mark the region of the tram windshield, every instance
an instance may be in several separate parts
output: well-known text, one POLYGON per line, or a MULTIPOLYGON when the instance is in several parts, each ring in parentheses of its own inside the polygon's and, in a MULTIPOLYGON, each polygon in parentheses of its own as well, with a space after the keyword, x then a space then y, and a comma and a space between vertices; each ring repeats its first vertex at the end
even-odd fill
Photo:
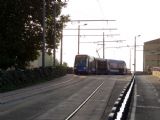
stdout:
POLYGON ((85 66, 87 61, 87 56, 76 56, 75 61, 75 66, 85 66))

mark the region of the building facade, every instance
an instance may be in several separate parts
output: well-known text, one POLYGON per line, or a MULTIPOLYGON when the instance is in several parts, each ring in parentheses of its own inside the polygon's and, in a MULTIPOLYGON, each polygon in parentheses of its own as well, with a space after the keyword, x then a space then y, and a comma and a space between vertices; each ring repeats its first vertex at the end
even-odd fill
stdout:
POLYGON ((158 39, 157 39, 150 41, 144 43, 144 47, 143 58, 144 60, 143 65, 144 63, 143 67, 143 70, 146 72, 150 72, 150 70, 154 67, 160 67, 160 38, 158 39))

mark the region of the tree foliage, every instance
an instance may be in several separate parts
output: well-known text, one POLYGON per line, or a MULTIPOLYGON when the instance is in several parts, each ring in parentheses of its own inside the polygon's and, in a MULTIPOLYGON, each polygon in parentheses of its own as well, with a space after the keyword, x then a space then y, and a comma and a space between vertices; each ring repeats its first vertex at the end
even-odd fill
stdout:
MULTIPOLYGON (((39 55, 38 50, 41 50, 42 46, 42 27, 43 19, 42 15, 43 9, 43 0, 1 0, 0 3, 0 68, 5 69, 11 66, 25 67, 25 66, 29 64, 29 62, 35 60, 39 55)), ((61 15, 62 8, 66 6, 66 3, 60 0, 54 1, 56 0, 45 0, 46 2, 46 15, 45 19, 46 23, 46 49, 52 49, 55 47, 57 48, 59 41, 61 37, 61 31, 63 28, 63 24, 68 21, 69 16, 67 16, 61 15), (56 44, 54 47, 53 42, 53 33, 55 33, 56 37, 55 38, 56 44), (56 20, 56 24, 54 24, 54 17, 56 20), (54 32, 53 28, 56 28, 54 32)))

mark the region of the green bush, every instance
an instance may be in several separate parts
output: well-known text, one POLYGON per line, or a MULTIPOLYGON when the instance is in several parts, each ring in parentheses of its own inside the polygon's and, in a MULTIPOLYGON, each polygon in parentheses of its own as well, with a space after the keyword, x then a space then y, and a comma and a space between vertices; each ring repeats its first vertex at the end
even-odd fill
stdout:
POLYGON ((63 66, 56 66, 54 67, 47 67, 43 69, 44 68, 39 68, 23 70, 8 71, 4 72, 0 72, 0 92, 4 92, 21 88, 28 86, 34 85, 39 83, 51 80, 58 77, 63 76, 67 73, 67 68, 63 66))

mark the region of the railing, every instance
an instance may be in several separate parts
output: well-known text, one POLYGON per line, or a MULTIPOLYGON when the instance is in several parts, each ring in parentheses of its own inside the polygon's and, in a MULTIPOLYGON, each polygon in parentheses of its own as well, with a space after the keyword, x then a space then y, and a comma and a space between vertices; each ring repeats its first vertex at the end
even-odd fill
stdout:
POLYGON ((123 89, 117 100, 115 102, 110 114, 109 113, 108 120, 126 120, 128 115, 130 105, 133 91, 134 89, 135 80, 135 76, 133 76, 131 80, 123 89))

